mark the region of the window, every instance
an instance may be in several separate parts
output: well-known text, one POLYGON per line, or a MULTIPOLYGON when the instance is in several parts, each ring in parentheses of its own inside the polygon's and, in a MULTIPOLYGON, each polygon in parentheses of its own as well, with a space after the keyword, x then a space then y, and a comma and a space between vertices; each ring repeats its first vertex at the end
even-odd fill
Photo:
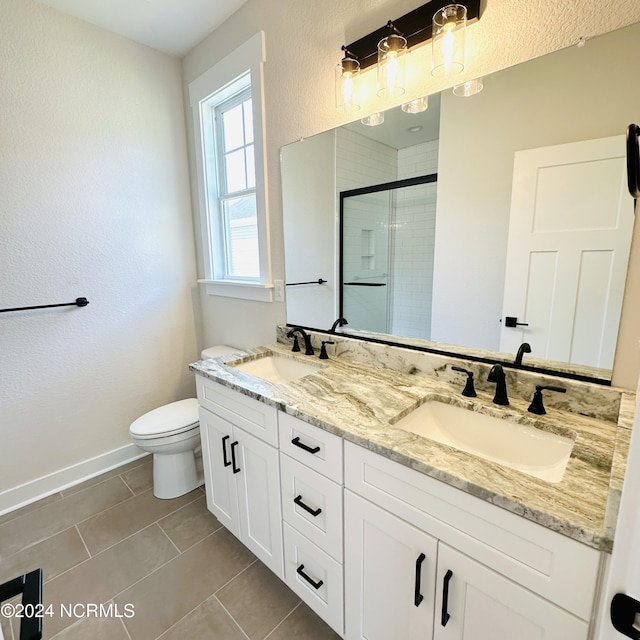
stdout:
POLYGON ((200 226, 206 277, 199 281, 205 283, 210 294, 270 301, 273 295, 269 269, 262 126, 262 36, 261 32, 189 85, 190 97, 193 110, 198 182, 200 226))

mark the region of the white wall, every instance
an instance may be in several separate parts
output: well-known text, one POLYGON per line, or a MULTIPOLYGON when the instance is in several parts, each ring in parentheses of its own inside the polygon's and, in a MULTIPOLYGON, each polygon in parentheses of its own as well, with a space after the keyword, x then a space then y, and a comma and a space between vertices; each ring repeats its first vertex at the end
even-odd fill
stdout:
MULTIPOLYGON (((147 409, 194 394, 193 377, 186 364, 196 359, 195 262, 186 155, 180 61, 27 0, 1 0, 0 15, 0 308, 68 302, 85 295, 90 306, 0 314, 0 511, 58 482, 73 480, 74 471, 16 491, 10 488, 129 445, 128 424, 147 409)), ((131 448, 105 459, 111 463, 137 452, 131 448)), ((98 469, 100 460, 78 470, 80 474, 98 469)))
POLYGON ((289 322, 296 325, 330 328, 337 316, 336 271, 335 250, 335 179, 336 135, 334 131, 329 131, 305 140, 302 144, 290 145, 282 151, 281 161, 283 180, 287 180, 283 190, 283 208, 289 212, 288 221, 284 226, 286 254, 286 282, 291 283, 315 281, 321 278, 328 281, 322 285, 287 286, 285 290, 289 322), (333 224, 323 224, 328 219, 333 224))
MULTIPOLYGON (((341 57, 340 46, 352 42, 419 4, 416 0, 375 0, 364 5, 356 0, 247 0, 246 4, 224 24, 189 53, 183 60, 184 81, 186 85, 257 31, 264 30, 266 35, 265 93, 269 205, 270 209, 272 270, 275 278, 284 278, 284 259, 281 192, 279 168, 279 150, 284 145, 345 123, 347 119, 335 111, 333 67, 341 57)), ((574 43, 582 36, 590 37, 640 20, 640 7, 636 0, 583 0, 573 3, 559 3, 548 0, 535 0, 525 4, 509 0, 494 0, 486 4, 482 19, 469 27, 467 41, 467 68, 456 82, 480 76, 574 43)), ((204 333, 209 342, 223 341, 241 346, 275 339, 274 325, 285 320, 284 303, 254 303, 207 296, 202 294, 204 333)), ((429 72, 430 50, 428 46, 410 54, 418 72, 409 74, 406 100, 441 90, 453 83, 431 78, 429 72)), ((360 116, 392 106, 376 98, 365 98, 360 116)), ((362 74, 365 94, 372 95, 376 76, 374 70, 362 74)), ((628 340, 637 341, 640 331, 637 323, 631 323, 628 340)))

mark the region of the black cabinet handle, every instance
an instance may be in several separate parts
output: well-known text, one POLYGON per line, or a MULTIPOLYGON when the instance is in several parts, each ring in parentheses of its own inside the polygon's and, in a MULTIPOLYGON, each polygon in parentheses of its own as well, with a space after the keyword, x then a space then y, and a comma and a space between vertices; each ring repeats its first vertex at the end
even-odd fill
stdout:
POLYGON ((317 582, 308 576, 304 571, 304 566, 302 563, 296 570, 297 573, 310 584, 313 588, 317 590, 324 584, 322 580, 320 580, 317 582))
POLYGON ((449 583, 454 574, 451 570, 448 570, 445 575, 443 582, 443 596, 442 603, 441 622, 441 626, 445 627, 451 617, 448 610, 449 583))
POLYGON ((318 446, 312 448, 305 444, 300 441, 299 437, 296 437, 291 440, 292 444, 312 454, 316 454, 320 451, 320 447, 318 446))
POLYGON ((229 461, 227 456, 226 441, 230 439, 230 435, 227 435, 222 438, 222 440, 223 462, 225 467, 231 466, 231 462, 229 461))
POLYGON ((415 608, 419 606, 423 600, 424 596, 420 593, 421 589, 421 581, 422 565, 426 557, 424 553, 421 553, 416 560, 415 571, 414 601, 415 608))
POLYGON ((294 503, 309 513, 313 516, 316 517, 322 512, 322 508, 313 509, 307 505, 302 501, 302 497, 303 496, 299 495, 294 499, 294 503))
POLYGON ((242 470, 238 467, 236 467, 235 447, 239 444, 237 440, 231 444, 232 469, 234 474, 237 474, 242 470))

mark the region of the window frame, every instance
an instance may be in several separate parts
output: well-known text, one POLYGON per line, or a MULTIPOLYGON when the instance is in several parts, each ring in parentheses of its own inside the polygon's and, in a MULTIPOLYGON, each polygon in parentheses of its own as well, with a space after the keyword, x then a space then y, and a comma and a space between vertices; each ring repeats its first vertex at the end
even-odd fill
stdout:
POLYGON ((199 220, 200 238, 205 276, 197 281, 206 286, 207 294, 273 302, 273 287, 269 246, 269 227, 266 185, 266 164, 264 134, 263 67, 265 61, 263 32, 259 32, 188 85, 194 132, 197 192, 197 216, 199 220), (221 228, 222 216, 219 210, 220 180, 218 173, 218 143, 212 146, 206 142, 216 140, 214 117, 214 108, 250 86, 251 93, 256 187, 255 188, 259 260, 259 277, 255 279, 225 276, 223 247, 224 235, 221 228))

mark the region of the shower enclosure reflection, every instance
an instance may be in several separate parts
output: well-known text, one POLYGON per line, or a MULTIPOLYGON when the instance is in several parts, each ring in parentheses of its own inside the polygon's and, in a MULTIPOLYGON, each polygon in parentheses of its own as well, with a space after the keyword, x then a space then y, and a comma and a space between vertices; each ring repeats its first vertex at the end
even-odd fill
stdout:
POLYGON ((380 333, 388 333, 429 340, 431 333, 431 308, 433 277, 437 174, 424 176, 342 192, 340 196, 340 315, 347 318, 351 329, 380 333))

